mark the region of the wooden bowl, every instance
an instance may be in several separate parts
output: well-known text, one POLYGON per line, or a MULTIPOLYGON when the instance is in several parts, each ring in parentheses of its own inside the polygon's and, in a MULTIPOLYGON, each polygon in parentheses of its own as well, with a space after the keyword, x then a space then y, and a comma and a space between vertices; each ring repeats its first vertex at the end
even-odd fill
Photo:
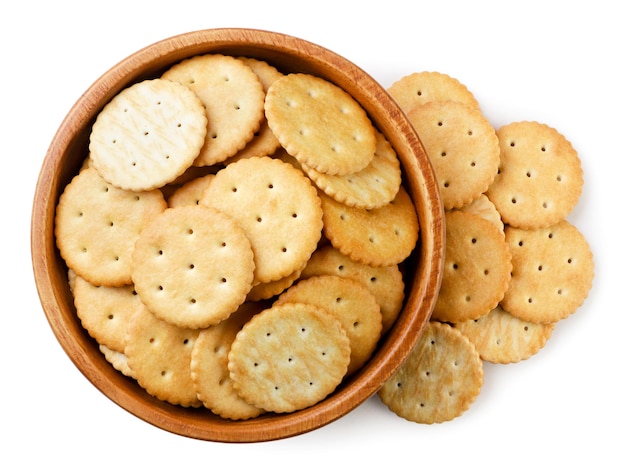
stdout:
POLYGON ((187 33, 158 42, 135 53, 105 72, 75 103, 60 126, 45 156, 35 192, 31 228, 31 245, 34 274, 39 295, 46 317, 58 341, 77 368, 109 399, 141 419, 169 432, 198 439, 226 442, 257 442, 289 437, 321 427, 344 415, 372 396, 403 361, 418 339, 432 311, 441 281, 445 237, 443 211, 438 188, 430 162, 415 131, 397 105, 375 80, 351 62, 326 49, 301 39, 272 32, 246 29, 213 29, 187 33), (340 385, 332 395, 312 407, 289 414, 270 414, 246 421, 229 421, 216 416, 206 409, 188 409, 162 402, 149 395, 132 379, 115 370, 104 358, 95 342, 82 327, 77 317, 68 285, 68 271, 56 248, 54 236, 54 218, 56 203, 65 186, 77 172, 87 154, 89 133, 96 116, 106 103, 125 87, 140 80, 156 77, 167 68, 185 58, 204 53, 219 53, 254 57, 268 61, 283 72, 304 72, 320 76, 345 89, 362 105, 381 132, 385 134, 399 156, 403 169, 403 183, 415 202, 421 227, 418 245, 407 263, 406 300, 402 312, 367 365, 340 385))

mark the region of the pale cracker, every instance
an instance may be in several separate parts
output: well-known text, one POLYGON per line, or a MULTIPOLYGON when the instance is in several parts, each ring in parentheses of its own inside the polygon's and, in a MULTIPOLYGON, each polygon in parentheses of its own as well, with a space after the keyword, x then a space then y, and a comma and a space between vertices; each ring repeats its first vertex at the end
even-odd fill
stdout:
POLYGON ((315 305, 322 308, 336 317, 341 323, 350 341, 350 363, 347 370, 347 376, 351 375, 365 365, 376 348, 382 332, 382 318, 380 307, 371 292, 362 284, 355 280, 333 275, 321 275, 302 280, 292 286, 279 296, 275 304, 300 303, 315 305))
POLYGON ((190 365, 193 346, 198 334, 198 330, 183 328, 170 324, 155 317, 143 304, 130 319, 127 332, 125 353, 128 365, 133 376, 142 387, 151 395, 163 401, 187 407, 200 407, 201 403, 197 396, 192 382, 190 365))
POLYGON ((233 385, 239 395, 249 403, 269 411, 281 413, 291 412, 312 406, 325 398, 334 391, 341 382, 347 370, 350 359, 350 342, 340 323, 334 316, 315 306, 298 303, 291 303, 271 307, 253 317, 238 334, 231 347, 228 367, 233 385))
POLYGON ((263 283, 260 282, 254 285, 247 296, 247 301, 257 301, 266 300, 278 295, 288 288, 300 277, 302 270, 298 269, 292 273, 279 279, 263 283))
POLYGON ((546 228, 524 230, 508 226, 505 231, 506 239, 512 255, 513 269, 510 286, 501 303, 502 307, 514 316, 527 321, 538 323, 550 323, 559 321, 573 314, 582 304, 590 291, 594 275, 594 264, 592 251, 583 234, 572 224, 565 220, 546 228))
POLYGON ((504 224, 498 211, 494 205, 485 194, 481 194, 478 198, 458 209, 459 210, 472 213, 481 217, 487 220, 493 224, 502 232, 504 232, 504 224))
POLYGON ((132 273, 135 289, 144 303, 156 317, 175 325, 192 328, 203 328, 223 320, 243 302, 252 285, 254 270, 254 263, 252 249, 243 229, 229 216, 214 209, 201 206, 184 206, 165 210, 144 229, 137 240, 132 257, 132 273))
POLYGON ((401 184, 401 171, 399 159, 391 145, 383 135, 376 131, 377 144, 373 159, 364 169, 355 173, 344 175, 331 175, 319 172, 303 163, 302 168, 315 184, 328 195, 338 201, 350 206, 367 209, 371 209, 383 206, 391 202, 397 193, 401 184))
POLYGON ((467 411, 480 393, 483 383, 483 363, 473 344, 457 329, 447 324, 431 321, 426 325, 418 342, 402 365, 384 384, 378 393, 381 400, 390 410, 399 416, 413 422, 427 424, 440 423, 452 420, 467 411))
POLYGON ((375 266, 399 264, 410 255, 418 240, 419 224, 416 211, 412 201, 406 190, 401 186, 396 196, 392 202, 376 209, 368 210, 351 207, 337 201, 321 192, 324 226, 324 233, 333 246, 356 261, 375 266))
POLYGON ((225 320, 217 324, 201 330, 199 335, 195 342, 191 355, 191 375, 198 397, 203 403, 204 407, 223 418, 237 420, 254 418, 262 414, 264 410, 249 404, 239 397, 233 388, 228 369, 228 355, 231 345, 237 334, 248 320, 266 307, 257 303, 245 303, 225 320))
POLYGON ((193 164, 198 166, 212 165, 223 161, 245 147, 258 130, 264 117, 263 110, 265 94, 262 83, 252 69, 240 60, 230 56, 218 54, 205 54, 186 59, 168 69, 161 77, 184 84, 195 92, 204 106, 208 120, 208 130, 205 143, 193 164))
POLYGON ((132 372, 129 367, 127 358, 124 352, 120 352, 112 349, 100 343, 99 349, 102 353, 107 361, 117 370, 127 377, 132 377, 132 372))
POLYGON ((500 150, 495 130, 480 110, 461 103, 449 101, 428 102, 407 112, 407 116, 415 128, 433 165, 445 209, 458 208, 470 202, 486 191, 495 178, 500 160, 500 150))
POLYGON ((77 275, 74 284, 74 303, 77 313, 82 325, 99 344, 103 344, 112 350, 120 352, 124 351, 126 329, 129 320, 136 310, 142 304, 132 285, 118 287, 96 286, 77 275))
POLYGON ((550 226, 566 218, 578 201, 582 191, 583 181, 583 173, 581 163, 577 153, 570 142, 554 128, 538 122, 523 121, 511 123, 500 128, 497 132, 501 150, 501 161, 498 175, 489 188, 487 194, 500 213, 504 222, 518 228, 534 228, 550 226))
POLYGON ((454 324, 473 343, 483 360, 493 363, 503 364, 514 363, 527 359, 539 352, 545 345, 550 337, 555 324, 545 324, 533 323, 516 318, 499 306, 488 313, 475 320, 454 324))
POLYGON ((198 205, 206 189, 214 177, 214 174, 209 174, 195 178, 182 185, 177 189, 168 197, 167 201, 170 208, 178 207, 186 205, 198 205))
POLYGON ((382 319, 382 334, 386 333, 391 327, 400 313, 405 295, 404 291, 405 287, 402 272, 397 264, 382 266, 372 266, 355 261, 330 245, 324 245, 314 252, 301 274, 301 278, 307 278, 320 275, 335 275, 354 279, 367 287, 374 296, 381 309, 382 319))
POLYGON ((56 208, 55 225, 56 242, 61 254, 67 265, 79 275, 95 285, 120 286, 131 284, 131 259, 134 243, 142 229, 168 206, 160 190, 140 192, 122 190, 106 182, 93 167, 88 167, 75 176, 63 191, 56 208))
POLYGON ((233 217, 244 230, 251 243, 254 254, 255 270, 255 283, 278 280, 302 268, 316 247, 321 235, 323 223, 320 201, 315 188, 300 170, 280 160, 264 157, 254 157, 240 160, 230 164, 217 174, 201 200, 201 205, 213 207, 233 217))
POLYGON ((445 215, 446 223, 446 244, 445 259, 440 291, 431 317, 436 320, 455 323, 478 318, 496 307, 507 289, 511 278, 511 254, 503 234, 488 221, 471 213, 460 211, 447 211, 445 215))
POLYGON ((403 76, 389 87, 388 91, 401 108, 406 112, 417 106, 422 105, 428 102, 450 100, 463 103, 474 108, 478 108, 479 104, 473 93, 469 90, 465 84, 461 83, 458 79, 443 73, 432 71, 420 71, 403 76))
POLYGON ((349 174, 357 172, 366 167, 373 158, 376 147, 375 129, 365 111, 356 100, 341 88, 319 77, 306 74, 289 74, 274 82, 267 92, 265 103, 265 111, 268 123, 282 146, 297 160, 322 173, 333 174, 349 174))
POLYGON ((203 107, 196 94, 181 84, 161 79, 152 79, 137 83, 123 90, 110 101, 97 116, 90 137, 89 148, 94 166, 105 180, 123 189, 141 191, 159 188, 183 173, 196 159, 206 137, 207 118, 203 107))

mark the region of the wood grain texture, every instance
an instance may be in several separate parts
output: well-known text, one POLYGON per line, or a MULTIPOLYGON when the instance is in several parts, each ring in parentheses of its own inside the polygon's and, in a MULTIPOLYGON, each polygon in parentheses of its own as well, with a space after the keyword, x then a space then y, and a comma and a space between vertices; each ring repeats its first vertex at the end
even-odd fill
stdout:
POLYGON ((272 32, 246 29, 213 29, 192 32, 169 38, 149 46, 128 57, 103 74, 75 103, 60 126, 45 156, 34 196, 31 229, 31 250, 34 275, 43 310, 54 333, 66 353, 87 379, 112 401, 141 419, 162 429, 196 439, 229 442, 258 442, 294 436, 320 427, 341 417, 372 396, 403 361, 418 339, 432 311, 440 285, 445 245, 443 208, 433 170, 415 130, 389 95, 372 77, 349 61, 324 48, 301 39, 272 32), (228 421, 213 415, 207 410, 186 409, 158 401, 149 395, 133 381, 115 370, 104 358, 77 318, 68 285, 67 269, 56 248, 54 240, 54 213, 57 200, 65 186, 77 172, 86 155, 90 128, 98 113, 109 100, 125 87, 139 80, 155 77, 171 65, 185 58, 204 53, 219 53, 254 57, 268 61, 283 72, 304 72, 320 76, 345 89, 363 106, 376 126, 386 135, 401 160, 404 184, 414 200, 420 222, 419 244, 407 264, 407 298, 401 314, 368 364, 338 387, 333 395, 312 407, 287 415, 265 415, 249 421, 228 421))

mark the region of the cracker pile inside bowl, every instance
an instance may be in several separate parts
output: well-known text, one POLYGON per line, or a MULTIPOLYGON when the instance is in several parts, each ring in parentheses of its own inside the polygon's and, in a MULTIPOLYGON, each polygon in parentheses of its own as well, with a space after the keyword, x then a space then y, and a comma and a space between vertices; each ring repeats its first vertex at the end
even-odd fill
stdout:
POLYGON ((333 83, 309 73, 282 74, 270 63, 256 58, 214 53, 198 55, 176 63, 158 77, 139 81, 123 89, 106 104, 93 124, 83 165, 61 194, 55 213, 55 241, 67 267, 78 319, 116 369, 134 380, 154 398, 182 407, 205 408, 227 420, 246 420, 272 413, 289 413, 310 407, 325 399, 369 361, 400 313, 405 296, 402 267, 417 245, 420 227, 415 205, 402 183, 401 165, 392 146, 355 99, 333 83))

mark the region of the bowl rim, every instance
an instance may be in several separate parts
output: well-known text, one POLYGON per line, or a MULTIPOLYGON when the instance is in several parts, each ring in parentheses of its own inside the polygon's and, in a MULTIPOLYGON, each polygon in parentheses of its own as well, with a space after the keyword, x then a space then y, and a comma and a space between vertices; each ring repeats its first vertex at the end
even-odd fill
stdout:
POLYGON ((253 442, 275 440, 305 433, 323 426, 347 414, 374 394, 406 358, 418 339, 432 312, 441 282, 445 248, 445 218, 439 190, 431 163, 414 128, 387 91, 367 73, 344 57, 312 42, 282 33, 248 28, 216 28, 187 32, 161 40, 135 52, 106 71, 80 96, 60 125, 44 157, 34 195, 31 222, 31 250, 34 279, 42 308, 55 336, 73 363, 94 386, 113 402, 140 419, 169 432, 197 439, 226 442, 253 442), (125 86, 145 78, 154 77, 168 66, 185 58, 207 53, 238 54, 243 52, 276 64, 281 63, 289 56, 289 67, 304 72, 324 70, 322 76, 341 86, 352 81, 361 85, 357 99, 370 115, 381 118, 375 123, 386 136, 393 135, 392 145, 396 148, 404 169, 414 168, 406 183, 414 199, 420 198, 418 213, 420 230, 417 254, 418 265, 402 313, 382 344, 384 351, 378 350, 369 363, 331 396, 309 408, 289 414, 267 415, 250 420, 232 421, 161 402, 149 395, 138 395, 136 383, 112 368, 89 338, 77 338, 70 328, 79 324, 69 299, 68 277, 59 271, 60 258, 54 242, 53 217, 57 200, 62 188, 69 181, 71 170, 63 170, 64 156, 85 146, 74 137, 82 131, 83 135, 104 105, 125 86))

